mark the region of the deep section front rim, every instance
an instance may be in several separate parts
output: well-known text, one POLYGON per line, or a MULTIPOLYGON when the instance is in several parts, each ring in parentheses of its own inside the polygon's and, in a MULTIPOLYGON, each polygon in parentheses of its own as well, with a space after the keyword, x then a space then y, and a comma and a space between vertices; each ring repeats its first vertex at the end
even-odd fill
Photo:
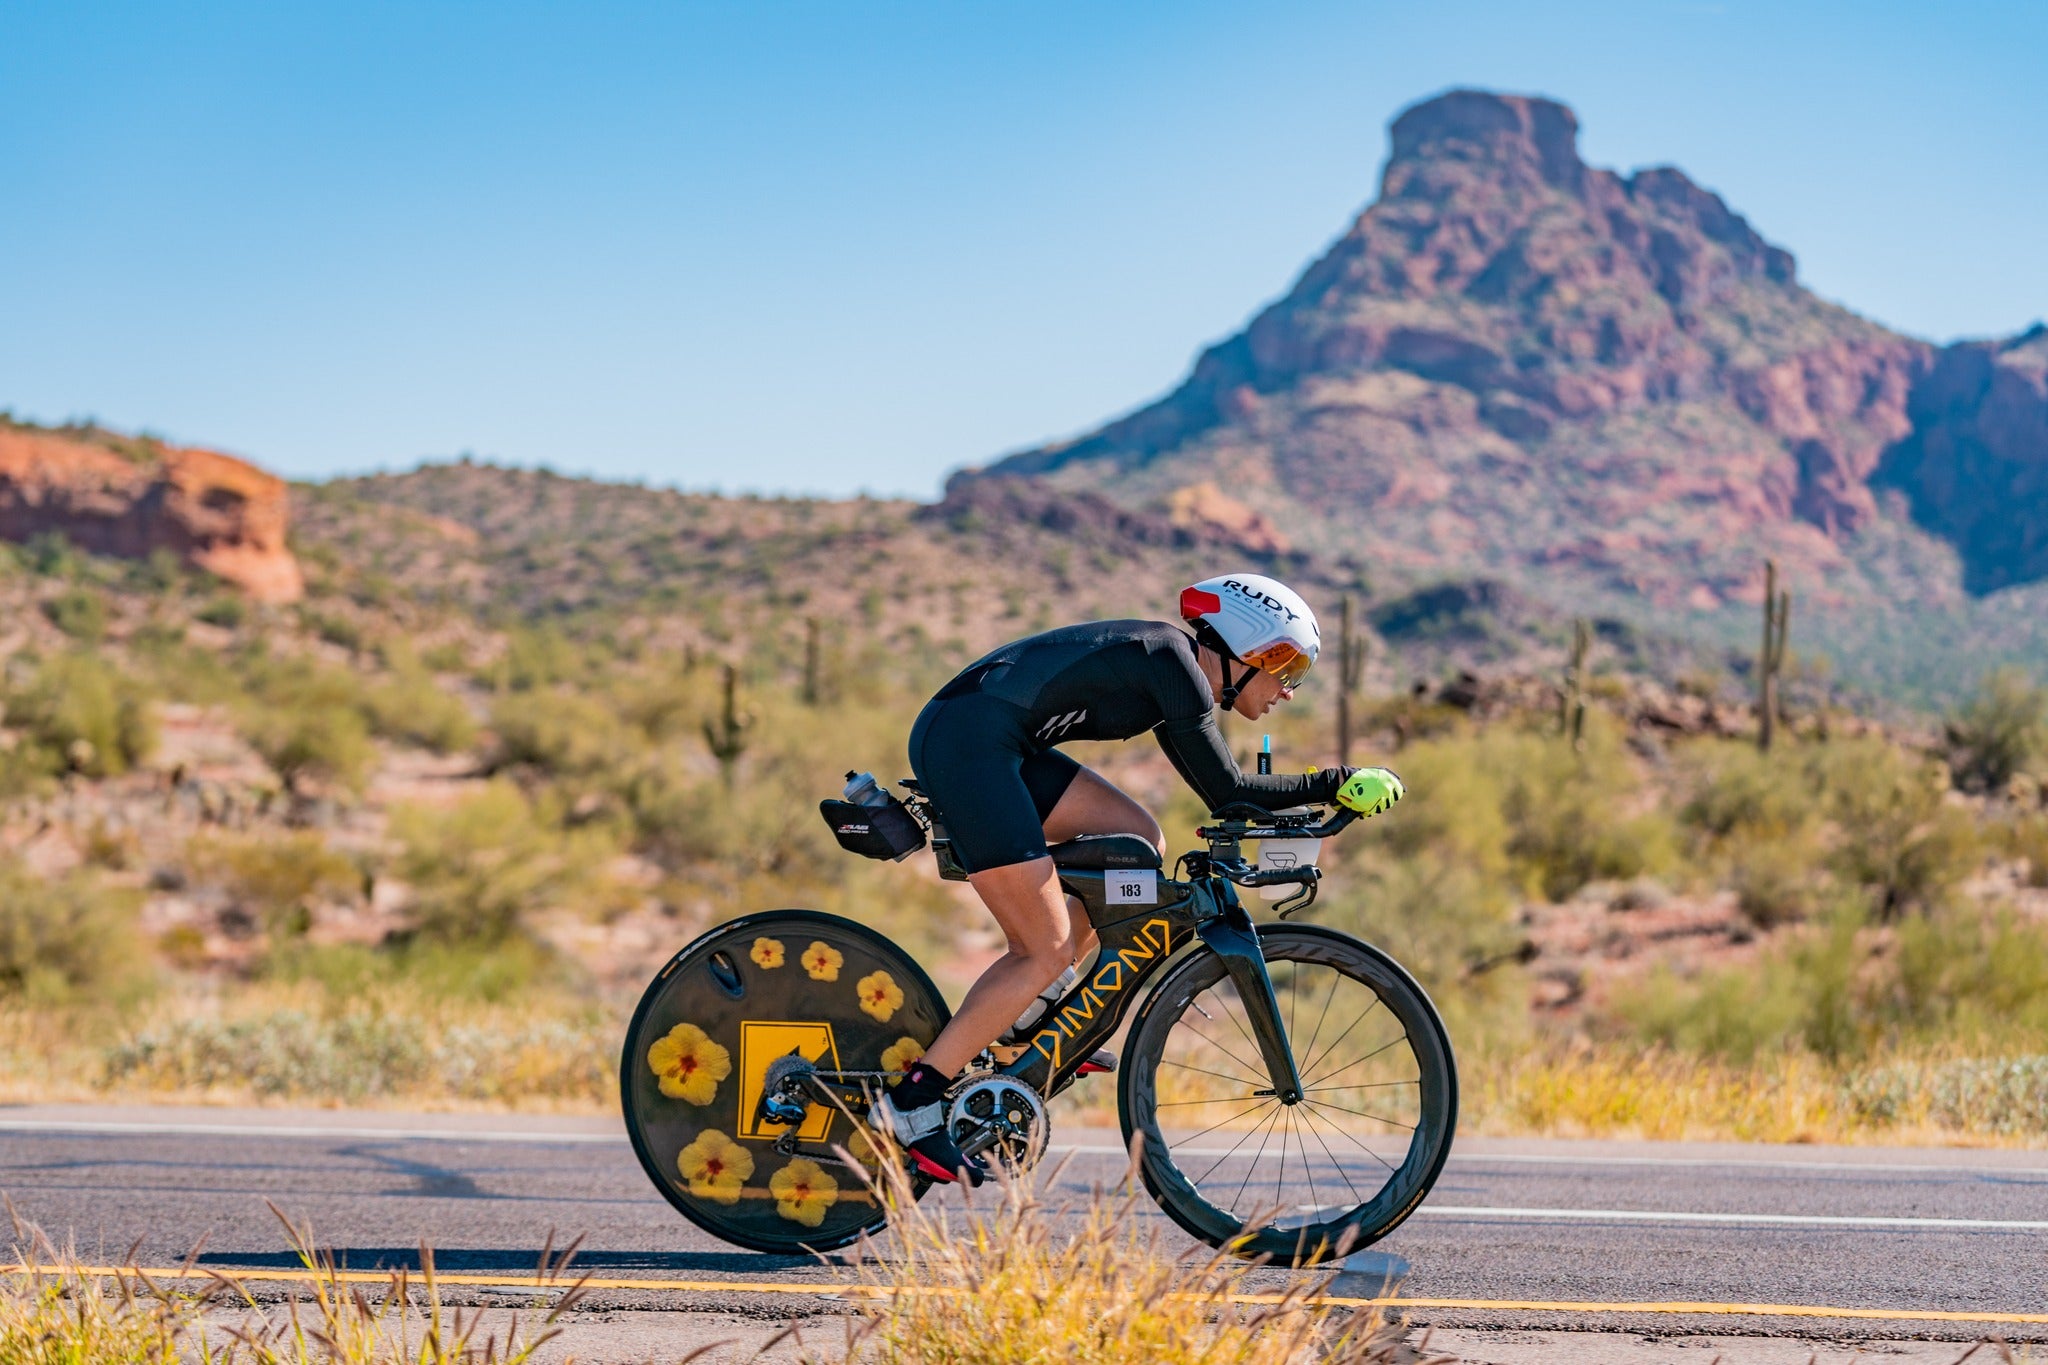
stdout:
POLYGON ((1427 995, 1397 963, 1358 939, 1318 925, 1261 926, 1261 944, 1305 1088, 1298 1104, 1285 1104, 1273 1093, 1243 1005, 1220 958, 1199 952, 1171 971, 1147 1001, 1133 1028, 1118 1096, 1125 1140, 1141 1140, 1140 1171, 1153 1197, 1178 1225, 1204 1242, 1242 1254, 1307 1265, 1367 1245, 1396 1228, 1428 1192, 1449 1153, 1458 1108, 1455 1062, 1444 1027, 1427 995))
MULTIPOLYGON (((757 913, 714 928, 675 954, 645 991, 626 1034, 620 1068, 621 1110, 636 1156, 656 1188, 686 1219, 720 1239, 759 1252, 802 1254, 843 1247, 882 1225, 887 1214, 858 1172, 837 1163, 836 1145, 871 1165, 877 1158, 861 1125, 843 1109, 814 1104, 800 1127, 797 1153, 786 1157, 773 1144, 787 1129, 759 1121, 758 1097, 768 1063, 794 1050, 826 1071, 899 1071, 925 1049, 950 1017, 945 1002, 923 969, 896 945, 864 924, 816 911, 793 909, 757 913)), ((923 1194, 924 1181, 912 1180, 913 1194, 923 1194)))

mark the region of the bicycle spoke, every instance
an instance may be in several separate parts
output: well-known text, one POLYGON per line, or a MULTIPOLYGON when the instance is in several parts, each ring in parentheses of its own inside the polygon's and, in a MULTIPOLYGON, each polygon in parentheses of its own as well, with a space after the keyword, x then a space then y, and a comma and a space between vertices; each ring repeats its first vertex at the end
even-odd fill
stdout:
POLYGON ((1373 1051, 1358 1058, 1331 1072, 1327 1072, 1317 1077, 1310 1084, 1319 1085, 1335 1076, 1377 1056, 1400 1043, 1408 1041, 1408 1035, 1404 1032, 1397 1038, 1393 1039, 1373 1051))
POLYGON ((1232 1060, 1255 1072, 1261 1069, 1259 1067, 1247 1062, 1229 1049, 1223 1047, 1191 1024, 1187 1022, 1183 1015, 1182 1026, 1232 1060))
MULTIPOLYGON (((1199 1190, 1200 1184, 1226 1160, 1240 1149, 1259 1128, 1254 1128, 1246 1133, 1230 1150, 1225 1153, 1201 1176, 1189 1183, 1199 1190)), ((1277 1104, 1278 1100, 1267 1100, 1266 1104, 1277 1104)))
POLYGON ((1306 1070, 1312 1070, 1330 1055, 1358 1025, 1373 1014, 1383 1003, 1375 992, 1373 1005, 1357 1017, 1320 1055, 1310 1062, 1306 1070))
POLYGON ((1418 1077, 1400 1080, 1377 1082, 1363 1082, 1338 1086, 1306 1086, 1302 1089, 1304 1094, 1320 1090, 1344 1090, 1382 1088, 1397 1086, 1420 1086, 1422 1080, 1418 1077))
POLYGON ((1330 992, 1326 997, 1322 1010, 1319 1014, 1310 1039, 1307 1045, 1301 1049, 1303 1055, 1313 1054, 1315 1043, 1326 1020, 1338 986, 1345 978, 1341 973, 1331 970, 1332 978, 1330 992))
POLYGON ((1257 1088, 1257 1083, 1249 1078, 1232 1076, 1183 1063, 1162 1059, 1160 1065, 1174 1067, 1216 1077, 1224 1080, 1257 1088))
POLYGON ((1311 1205, 1319 1214, 1321 1207, 1321 1201, 1316 1189, 1313 1177, 1312 1161, 1306 1150, 1305 1139, 1301 1136, 1299 1123, 1290 1112, 1290 1123, 1295 1129, 1297 1145, 1301 1152, 1303 1171, 1309 1187, 1311 1205))
POLYGON ((1277 1120, 1285 1110, 1284 1105, 1267 1122, 1262 1129, 1268 1136, 1263 1136, 1257 1154, 1252 1158, 1238 1192, 1233 1198, 1229 1211, 1235 1213, 1251 1177, 1257 1170, 1258 1162, 1263 1156, 1271 1129, 1277 1126, 1277 1120))
POLYGON ((1343 1165, 1335 1156, 1315 1126, 1315 1116, 1304 1111, 1302 1118, 1323 1149, 1354 1198, 1362 1205, 1365 1201, 1350 1180, 1348 1173, 1343 1165))
MULTIPOLYGON (((1192 1144, 1223 1126, 1245 1116, 1266 1104, 1274 1103, 1271 1098, 1254 1101, 1250 1108, 1241 1110, 1210 1126, 1186 1140, 1186 1144, 1192 1144)), ((1229 1103, 1232 1101, 1202 1101, 1202 1103, 1229 1103)))
POLYGON ((1367 1112, 1353 1109, 1323 1101, 1304 1101, 1322 1108, 1334 1109, 1402 1129, 1412 1134, 1415 1130, 1414 1126, 1367 1112))
POLYGON ((1227 1015, 1231 1021, 1255 1052, 1259 1049, 1256 1039, 1241 1020, 1238 1012, 1230 1010, 1212 985, 1202 993, 1210 996, 1227 1015))
MULTIPOLYGON (((1383 1166, 1391 1173, 1395 1173, 1397 1169, 1382 1157, 1359 1141, 1349 1130, 1333 1121, 1324 1119, 1331 1129, 1349 1141, 1361 1151, 1383 1166)), ((1319 1102, 1307 1101, 1312 1107, 1319 1102)))

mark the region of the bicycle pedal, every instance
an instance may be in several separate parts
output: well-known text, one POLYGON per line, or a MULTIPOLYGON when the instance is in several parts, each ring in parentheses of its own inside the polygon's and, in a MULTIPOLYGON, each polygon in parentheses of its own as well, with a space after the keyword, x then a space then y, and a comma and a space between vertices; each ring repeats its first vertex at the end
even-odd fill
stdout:
POLYGON ((1079 1076, 1114 1073, 1117 1069, 1118 1061, 1116 1054, 1108 1049, 1100 1049, 1078 1067, 1075 1074, 1079 1076))

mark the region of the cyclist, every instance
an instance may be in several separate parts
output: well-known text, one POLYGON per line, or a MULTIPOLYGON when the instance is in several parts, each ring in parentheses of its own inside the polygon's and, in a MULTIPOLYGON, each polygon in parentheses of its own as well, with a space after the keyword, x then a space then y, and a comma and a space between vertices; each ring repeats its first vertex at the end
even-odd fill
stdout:
POLYGON ((961 1172, 978 1185, 986 1168, 961 1154, 944 1128, 945 1092, 966 1064, 998 1038, 1023 1034, 1063 993, 1098 940, 1093 927, 1061 888, 1047 846, 1084 835, 1135 834, 1165 854, 1160 824, 1129 795, 1055 747, 1070 740, 1124 740, 1152 730, 1172 765, 1211 809, 1242 801, 1270 810, 1333 799, 1370 815, 1385 809, 1404 794, 1398 777, 1384 769, 1341 768, 1291 775, 1243 773, 1222 739, 1214 712, 1219 707, 1254 720, 1291 696, 1314 664, 1321 644, 1315 616, 1301 596, 1271 577, 1238 572, 1205 580, 1182 590, 1179 611, 1193 633, 1166 622, 1115 619, 1060 628, 1004 645, 967 667, 926 703, 911 732, 908 757, 920 785, 937 806, 970 882, 1005 934, 1008 951, 984 972, 920 1061, 870 1112, 874 1126, 891 1131, 926 1176, 949 1183, 961 1172))

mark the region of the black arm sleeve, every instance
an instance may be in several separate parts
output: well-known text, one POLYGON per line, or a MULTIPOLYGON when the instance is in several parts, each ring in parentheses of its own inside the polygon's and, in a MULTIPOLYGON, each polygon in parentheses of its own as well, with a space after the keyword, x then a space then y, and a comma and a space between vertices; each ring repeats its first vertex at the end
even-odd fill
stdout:
POLYGON ((1174 768, 1212 811, 1234 802, 1246 802, 1270 811, 1308 802, 1329 802, 1350 771, 1339 767, 1311 774, 1247 774, 1241 769, 1225 743, 1213 713, 1206 712, 1198 716, 1160 722, 1153 732, 1174 768))

